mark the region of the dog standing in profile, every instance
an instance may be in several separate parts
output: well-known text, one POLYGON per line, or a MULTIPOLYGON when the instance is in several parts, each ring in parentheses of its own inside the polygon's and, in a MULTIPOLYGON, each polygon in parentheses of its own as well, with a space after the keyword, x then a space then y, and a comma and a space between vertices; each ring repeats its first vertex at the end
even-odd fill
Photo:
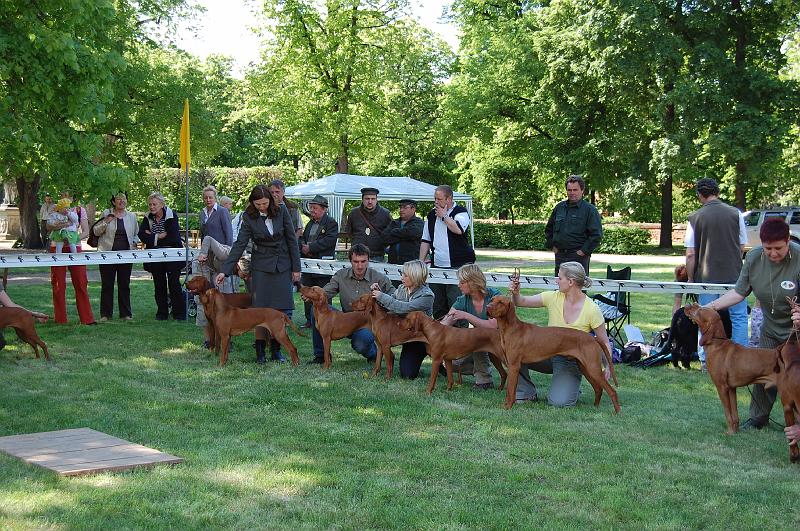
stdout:
MULTIPOLYGON (((36 358, 40 357, 38 347, 42 347, 46 360, 50 360, 48 348, 38 335, 35 328, 35 321, 45 322, 49 316, 36 312, 32 312, 20 307, 0 307, 0 332, 3 328, 10 327, 14 329, 19 339, 28 344, 33 348, 36 358)), ((3 339, 1 349, 5 346, 5 340, 3 339)))

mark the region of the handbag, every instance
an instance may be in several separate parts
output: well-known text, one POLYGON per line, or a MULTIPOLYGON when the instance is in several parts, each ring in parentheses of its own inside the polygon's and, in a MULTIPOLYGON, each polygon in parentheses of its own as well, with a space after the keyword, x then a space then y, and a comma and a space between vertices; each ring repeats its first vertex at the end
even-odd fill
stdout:
POLYGON ((99 236, 95 235, 94 230, 95 226, 99 223, 105 219, 102 217, 92 224, 90 228, 89 233, 87 240, 87 244, 92 247, 97 248, 99 241, 99 236))

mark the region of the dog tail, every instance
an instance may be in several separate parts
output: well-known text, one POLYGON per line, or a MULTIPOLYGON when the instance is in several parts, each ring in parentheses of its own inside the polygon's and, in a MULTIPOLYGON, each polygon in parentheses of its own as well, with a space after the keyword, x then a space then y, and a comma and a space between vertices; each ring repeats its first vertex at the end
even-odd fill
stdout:
POLYGON ((306 337, 305 336, 296 325, 289 317, 284 314, 284 319, 285 323, 289 325, 294 331, 297 335, 304 337, 306 337))
POLYGON ((614 385, 618 387, 618 382, 615 373, 614 366, 608 344, 601 341, 595 336, 595 339, 602 349, 608 364, 614 385))

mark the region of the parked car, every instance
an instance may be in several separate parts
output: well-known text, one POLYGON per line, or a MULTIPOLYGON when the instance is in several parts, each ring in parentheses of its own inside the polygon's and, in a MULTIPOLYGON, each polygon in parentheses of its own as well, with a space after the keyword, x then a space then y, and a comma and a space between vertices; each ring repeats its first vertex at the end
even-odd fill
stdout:
POLYGON ((748 241, 745 247, 746 251, 761 244, 759 235, 760 227, 764 220, 771 217, 781 217, 790 225, 790 236, 792 240, 800 242, 800 206, 787 206, 783 207, 776 207, 765 209, 751 210, 743 214, 747 233, 748 241))

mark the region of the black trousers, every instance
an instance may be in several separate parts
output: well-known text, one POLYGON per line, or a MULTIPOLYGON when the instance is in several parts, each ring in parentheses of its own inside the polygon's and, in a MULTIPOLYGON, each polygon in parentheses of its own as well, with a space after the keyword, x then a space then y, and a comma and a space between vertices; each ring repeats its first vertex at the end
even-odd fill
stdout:
POLYGON ((130 298, 130 281, 132 269, 132 264, 116 264, 112 265, 99 265, 99 269, 101 280, 100 315, 109 319, 113 318, 113 306, 114 288, 115 280, 118 286, 117 295, 119 313, 120 318, 132 316, 132 312, 130 298))
POLYGON ((577 249, 575 250, 560 250, 555 253, 555 276, 557 276, 559 268, 562 263, 573 261, 578 262, 582 264, 588 277, 589 275, 589 269, 590 255, 581 256, 577 254, 577 249))
POLYGON ((409 342, 403 344, 399 361, 399 367, 401 378, 414 379, 418 377, 421 365, 426 355, 426 343, 422 342, 409 342))
POLYGON ((154 285, 154 294, 157 307, 156 319, 166 319, 169 315, 169 308, 170 302, 172 307, 172 314, 174 319, 185 320, 186 316, 186 309, 184 297, 180 282, 181 271, 168 263, 154 263, 151 267, 154 285))

